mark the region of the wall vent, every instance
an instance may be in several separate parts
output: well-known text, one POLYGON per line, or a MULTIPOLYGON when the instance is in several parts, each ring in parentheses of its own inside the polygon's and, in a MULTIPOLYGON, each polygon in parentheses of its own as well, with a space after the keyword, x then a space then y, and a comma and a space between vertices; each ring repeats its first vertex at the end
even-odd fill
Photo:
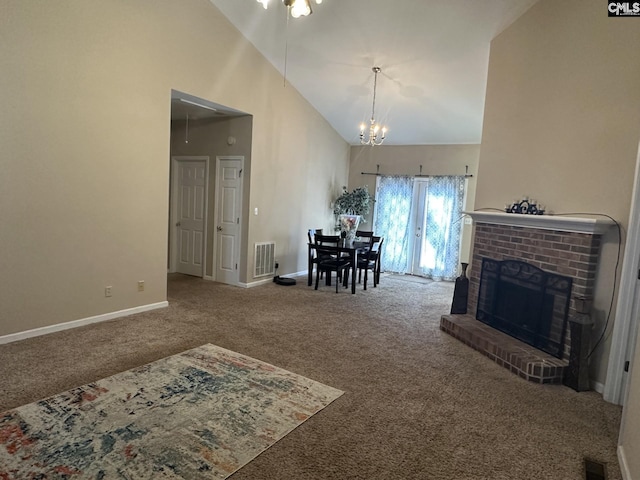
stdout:
POLYGON ((275 274, 275 242, 262 242, 255 244, 255 257, 254 264, 255 266, 254 277, 261 277, 275 274))

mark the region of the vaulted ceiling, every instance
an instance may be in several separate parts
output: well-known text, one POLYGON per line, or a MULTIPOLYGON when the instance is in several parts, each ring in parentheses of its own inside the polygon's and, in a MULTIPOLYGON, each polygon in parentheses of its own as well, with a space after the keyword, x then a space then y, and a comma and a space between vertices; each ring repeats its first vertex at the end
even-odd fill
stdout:
POLYGON ((312 2, 313 13, 307 17, 287 18, 287 9, 280 0, 271 0, 267 11, 256 0, 210 0, 283 75, 283 88, 295 87, 320 113, 349 144, 359 144, 359 125, 371 118, 374 74, 371 67, 382 67, 377 82, 376 119, 389 128, 385 145, 450 144, 480 144, 489 55, 490 41, 538 0, 324 0, 319 6, 312 2))

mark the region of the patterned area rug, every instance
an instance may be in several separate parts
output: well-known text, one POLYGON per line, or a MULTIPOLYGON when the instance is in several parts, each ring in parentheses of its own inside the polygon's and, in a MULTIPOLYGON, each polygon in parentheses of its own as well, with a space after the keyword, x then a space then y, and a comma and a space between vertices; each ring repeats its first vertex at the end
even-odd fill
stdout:
POLYGON ((0 414, 0 479, 17 479, 88 478, 95 479, 199 479, 226 478, 306 420, 342 395, 341 391, 246 356, 207 344, 22 407, 0 414))

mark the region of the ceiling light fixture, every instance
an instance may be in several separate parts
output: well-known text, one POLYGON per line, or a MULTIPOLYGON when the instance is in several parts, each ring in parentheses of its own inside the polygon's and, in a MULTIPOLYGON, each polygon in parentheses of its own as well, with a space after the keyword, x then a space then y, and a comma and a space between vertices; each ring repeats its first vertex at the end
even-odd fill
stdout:
POLYGON ((369 145, 373 146, 382 144, 386 136, 387 128, 376 123, 375 118, 375 106, 376 98, 377 76, 381 71, 381 67, 373 67, 372 70, 374 73, 374 83, 373 96, 372 111, 369 128, 369 134, 368 139, 365 140, 365 130, 366 126, 363 122, 360 126, 360 143, 364 145, 369 145), (378 140, 378 132, 381 132, 381 136, 378 140))
MULTIPOLYGON (((283 4, 287 7, 290 13, 293 18, 298 18, 302 16, 309 16, 312 12, 310 0, 282 0, 283 4)), ((256 0, 263 5, 264 9, 267 9, 269 0, 256 0)), ((323 0, 315 0, 315 4, 321 4, 323 0)))
MULTIPOLYGON (((286 86, 288 50, 288 33, 289 17, 298 18, 302 16, 307 16, 313 13, 312 10, 310 0, 282 0, 283 5, 287 8, 286 18, 285 41, 284 64, 284 73, 283 71, 284 86, 286 86)), ((269 0, 256 0, 267 10, 269 0)), ((321 4, 323 0, 314 0, 317 5, 321 4)))

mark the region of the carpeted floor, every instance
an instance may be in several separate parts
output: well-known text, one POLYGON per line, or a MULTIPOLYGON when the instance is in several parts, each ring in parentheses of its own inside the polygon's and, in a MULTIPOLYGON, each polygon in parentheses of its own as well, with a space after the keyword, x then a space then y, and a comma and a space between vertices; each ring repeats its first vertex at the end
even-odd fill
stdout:
POLYGON ((584 480, 583 457, 608 463, 609 480, 621 479, 615 455, 621 408, 607 403, 595 392, 578 393, 564 386, 544 386, 526 382, 439 330, 440 315, 449 311, 452 294, 452 283, 414 281, 385 275, 379 288, 336 295, 330 286, 314 292, 302 277, 293 288, 269 284, 249 289, 237 288, 174 274, 169 279, 169 308, 0 346, 0 412, 209 342, 269 363, 345 391, 344 395, 233 475, 232 480, 329 479, 405 480, 410 479, 536 479, 584 480))

